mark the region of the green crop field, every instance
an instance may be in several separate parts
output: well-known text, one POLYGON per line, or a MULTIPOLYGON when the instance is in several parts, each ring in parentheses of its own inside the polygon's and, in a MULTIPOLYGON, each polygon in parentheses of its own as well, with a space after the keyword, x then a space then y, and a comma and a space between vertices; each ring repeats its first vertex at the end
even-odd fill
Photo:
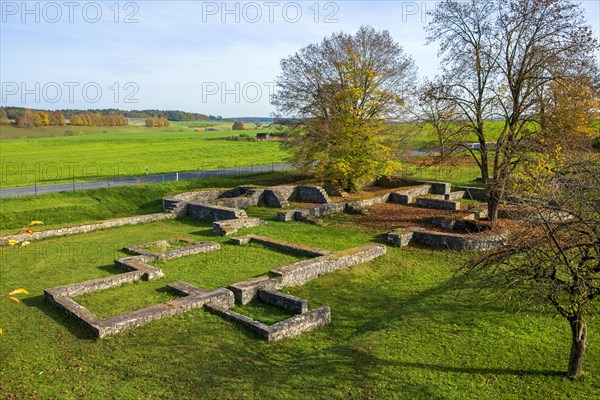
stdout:
MULTIPOLYGON (((151 174, 185 171, 241 167, 284 162, 287 156, 279 147, 279 142, 265 142, 222 140, 210 140, 245 134, 253 138, 258 133, 270 129, 258 129, 242 131, 221 130, 214 132, 206 132, 201 128, 192 127, 200 123, 178 122, 166 128, 148 128, 140 126, 116 127, 73 127, 21 129, 9 126, 0 126, 0 143, 2 156, 1 187, 25 186, 76 181, 83 181, 141 175, 145 174, 146 166, 151 174), (64 131, 73 131, 74 136, 64 136, 64 131), (18 135, 31 135, 24 139, 14 139, 18 135)), ((222 129, 226 127, 222 122, 217 128, 222 129)))
MULTIPOLYGON (((113 259, 122 255, 122 246, 178 237, 222 243, 222 251, 161 263, 166 275, 162 280, 132 284, 80 297, 80 301, 103 316, 170 299, 164 287, 181 278, 210 289, 263 273, 270 268, 296 259, 258 246, 236 247, 225 243, 225 239, 211 233, 210 224, 185 219, 110 229, 79 235, 34 242, 28 247, 0 252, 0 294, 22 286, 30 291, 20 304, 0 301, 0 326, 5 330, 1 339, 0 392, 5 399, 107 399, 189 399, 202 398, 295 399, 336 398, 410 399, 419 398, 454 399, 568 399, 597 399, 600 392, 600 357, 598 309, 593 310, 589 322, 589 347, 586 353, 583 378, 572 382, 564 376, 570 341, 569 325, 553 312, 513 299, 510 304, 452 286, 455 270, 466 258, 458 253, 414 248, 388 248, 388 253, 375 261, 327 275, 302 286, 284 290, 307 300, 311 308, 327 305, 332 309, 332 324, 287 340, 269 343, 239 325, 199 309, 174 317, 167 318, 100 340, 92 339, 86 330, 46 301, 42 292, 46 288, 115 274, 113 259)), ((284 223, 274 221, 275 209, 251 208, 248 214, 267 219, 269 225, 245 231, 334 250, 382 240, 379 233, 355 227, 353 216, 336 217, 319 226, 294 222, 284 223)), ((252 303, 235 309, 269 324, 286 317, 285 313, 252 303)))

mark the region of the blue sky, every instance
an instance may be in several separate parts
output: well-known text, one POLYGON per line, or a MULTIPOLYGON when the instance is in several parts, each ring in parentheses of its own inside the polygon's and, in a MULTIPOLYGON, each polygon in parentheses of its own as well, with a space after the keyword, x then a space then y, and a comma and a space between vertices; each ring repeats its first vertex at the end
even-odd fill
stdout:
MULTIPOLYGON (((37 108, 65 108, 178 109, 228 117, 237 116, 268 116, 274 111, 269 102, 269 95, 279 71, 279 61, 311 43, 318 42, 334 31, 354 32, 362 25, 370 25, 379 30, 386 29, 417 63, 420 78, 437 74, 436 45, 425 46, 426 11, 434 8, 435 1, 240 1, 236 2, 208 1, 40 1, 26 2, 1 0, 0 5, 0 76, 2 84, 1 104, 37 108)), ((597 1, 582 1, 589 22, 598 38, 600 28, 600 9, 597 1)))

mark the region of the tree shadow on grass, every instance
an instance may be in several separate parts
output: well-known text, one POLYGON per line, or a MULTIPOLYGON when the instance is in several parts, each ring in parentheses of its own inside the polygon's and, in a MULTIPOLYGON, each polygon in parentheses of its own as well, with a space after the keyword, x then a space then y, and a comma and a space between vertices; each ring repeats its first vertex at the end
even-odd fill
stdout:
POLYGON ((95 340, 95 337, 91 331, 64 311, 58 308, 42 295, 23 298, 21 302, 30 307, 34 307, 40 309, 44 314, 58 323, 68 330, 72 334, 79 339, 86 340, 95 340))
POLYGON ((410 368, 415 368, 433 371, 451 373, 458 373, 486 375, 499 375, 522 376, 562 377, 567 377, 566 372, 551 370, 514 369, 510 368, 492 368, 470 367, 467 366, 461 367, 414 362, 410 362, 400 361, 396 362, 386 361, 385 363, 389 365, 410 368))
POLYGON ((107 272, 111 274, 119 274, 127 272, 120 268, 119 268, 113 263, 114 264, 109 264, 97 267, 99 269, 103 271, 107 272))
POLYGON ((207 237, 210 237, 221 238, 222 236, 213 232, 211 227, 206 229, 198 230, 199 231, 190 232, 190 235, 200 236, 200 238, 195 238, 201 240, 202 240, 207 237))

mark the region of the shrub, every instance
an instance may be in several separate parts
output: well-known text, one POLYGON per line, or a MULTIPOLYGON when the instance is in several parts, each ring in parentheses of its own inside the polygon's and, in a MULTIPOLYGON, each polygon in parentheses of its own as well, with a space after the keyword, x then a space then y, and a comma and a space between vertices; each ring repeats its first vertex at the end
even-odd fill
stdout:
POLYGON ((600 152, 600 136, 599 134, 592 142, 592 147, 598 152, 600 152))
POLYGON ((235 121, 232 127, 232 130, 245 130, 244 123, 241 121, 235 121))

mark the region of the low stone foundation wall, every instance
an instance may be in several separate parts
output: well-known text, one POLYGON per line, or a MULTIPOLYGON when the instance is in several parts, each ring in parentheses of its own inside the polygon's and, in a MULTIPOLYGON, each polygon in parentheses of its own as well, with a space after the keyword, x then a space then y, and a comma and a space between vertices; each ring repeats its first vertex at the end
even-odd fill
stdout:
POLYGON ((320 276, 334 271, 340 269, 368 262, 386 253, 386 246, 377 244, 369 244, 364 246, 353 248, 308 260, 298 262, 282 268, 271 270, 270 273, 281 280, 283 286, 294 286, 301 285, 320 276))
POLYGON ((464 191, 458 191, 454 192, 451 192, 447 194, 444 195, 444 200, 454 201, 459 200, 463 198, 466 192, 464 191))
POLYGON ((291 195, 292 190, 287 187, 283 188, 269 188, 265 189, 260 198, 259 204, 269 206, 267 207, 280 208, 287 207, 289 204, 288 200, 291 195))
POLYGON ((444 195, 450 193, 451 189, 451 184, 447 182, 429 181, 419 181, 419 183, 429 185, 431 186, 429 193, 433 194, 437 194, 444 195))
POLYGON ((266 222, 257 218, 246 217, 246 218, 235 219, 227 220, 215 221, 212 228, 213 232, 220 235, 230 235, 236 233, 240 229, 244 228, 248 228, 266 225, 266 222))
POLYGON ((451 201, 432 198, 422 197, 417 197, 415 204, 422 207, 435 209, 450 210, 454 211, 456 210, 460 210, 460 202, 451 201))
POLYGON ((308 311, 308 303, 307 301, 291 295, 272 290, 262 289, 258 291, 258 299, 266 303, 285 309, 294 313, 299 314, 304 313, 308 311))
POLYGON ((351 213, 359 213, 363 210, 374 205, 379 204, 387 203, 391 193, 386 193, 386 194, 379 196, 363 200, 355 201, 347 203, 344 211, 351 213))
MULTIPOLYGON (((184 297, 167 302, 144 308, 102 320, 98 327, 98 337, 100 338, 118 333, 122 330, 144 325, 155 320, 183 313, 193 309, 202 307, 208 304, 224 307, 233 307, 233 293, 225 289, 218 289, 210 291, 205 291, 187 284, 183 284, 192 288, 194 288, 184 297)), ((177 283, 167 286, 173 289, 178 289, 177 283)))
POLYGON ((188 203, 188 215, 191 217, 202 220, 214 221, 223 220, 227 220, 243 218, 247 217, 247 216, 244 210, 213 205, 202 203, 188 203))
POLYGON ((329 197, 324 189, 320 187, 316 186, 299 185, 295 187, 295 189, 291 195, 289 199, 293 201, 307 202, 312 203, 330 203, 329 197))
POLYGON ((331 324, 331 313, 329 307, 323 307, 313 310, 307 312, 285 320, 272 325, 268 325, 254 320, 248 317, 228 309, 208 304, 207 308, 216 314, 228 319, 236 322, 255 332, 268 341, 276 341, 296 336, 324 325, 331 324))
POLYGON ((247 304, 258 297, 258 290, 277 290, 283 287, 280 280, 264 275, 265 276, 260 276, 247 281, 236 283, 228 286, 228 289, 234 293, 236 303, 244 305, 247 304))
POLYGON ((168 260, 190 255, 215 251, 220 249, 220 245, 213 242, 204 242, 200 243, 187 239, 175 239, 171 240, 165 240, 126 247, 125 250, 135 253, 152 257, 152 259, 145 262, 151 262, 159 259, 164 260, 168 260), (166 249, 162 252, 149 250, 149 248, 167 246, 180 241, 185 242, 189 245, 178 248, 166 249))
POLYGON ((229 208, 240 209, 252 206, 258 205, 259 199, 255 197, 237 197, 233 198, 221 198, 213 200, 208 203, 217 206, 229 208))
POLYGON ((432 186, 430 185, 419 185, 405 188, 401 188, 394 192, 390 193, 388 200, 389 203, 405 204, 403 205, 414 203, 414 197, 428 194, 431 190, 432 186))
POLYGON ((157 213, 116 219, 103 221, 96 223, 77 226, 54 229, 50 229, 42 231, 36 232, 32 235, 25 233, 23 234, 0 237, 0 245, 7 245, 8 241, 14 239, 21 242, 26 241, 38 240, 55 237, 91 232, 96 230, 107 229, 127 225, 134 225, 144 223, 172 219, 176 217, 169 213, 157 213))
POLYGON ((487 196, 486 192, 484 188, 474 187, 469 187, 461 186, 457 189, 465 192, 465 197, 471 199, 481 201, 487 201, 487 196))
POLYGON ((338 203, 332 203, 324 204, 317 206, 296 210, 287 210, 278 212, 276 219, 279 221, 287 222, 288 221, 302 221, 302 219, 306 219, 308 217, 312 217, 316 218, 331 214, 343 212, 347 204, 346 202, 340 202, 338 203))
POLYGON ((409 244, 419 244, 428 247, 438 249, 446 249, 464 251, 481 251, 490 250, 504 244, 505 239, 500 235, 476 234, 457 234, 428 231, 418 228, 396 229, 387 235, 389 242, 399 247, 403 247, 409 244))
POLYGON ((184 282, 177 282, 167 287, 183 297, 159 304, 103 319, 98 317, 75 301, 72 297, 144 279, 157 279, 163 276, 162 271, 148 264, 161 258, 174 258, 201 252, 219 250, 219 245, 211 242, 201 243, 190 241, 188 246, 163 252, 150 251, 155 247, 170 244, 181 239, 159 241, 126 248, 139 255, 115 260, 115 264, 128 272, 108 277, 47 289, 45 295, 47 299, 82 323, 99 338, 118 333, 122 330, 139 326, 158 319, 182 313, 195 308, 204 307, 222 316, 238 321, 270 341, 285 339, 330 323, 331 319, 330 308, 324 307, 308 311, 308 301, 277 291, 287 284, 302 284, 325 273, 369 261, 385 253, 386 246, 372 244, 335 253, 317 248, 254 235, 232 239, 233 243, 243 244, 253 241, 267 245, 280 251, 314 257, 309 263, 298 263, 276 270, 269 271, 270 274, 232 285, 227 289, 223 288, 207 291, 184 282), (267 325, 230 310, 236 302, 245 304, 256 299, 299 314, 272 325, 267 325))
POLYGON ((272 238, 256 235, 248 235, 231 239, 232 243, 240 245, 247 244, 252 241, 253 242, 259 243, 272 248, 276 250, 291 254, 294 254, 303 257, 317 257, 331 253, 331 251, 310 246, 294 243, 272 238))

